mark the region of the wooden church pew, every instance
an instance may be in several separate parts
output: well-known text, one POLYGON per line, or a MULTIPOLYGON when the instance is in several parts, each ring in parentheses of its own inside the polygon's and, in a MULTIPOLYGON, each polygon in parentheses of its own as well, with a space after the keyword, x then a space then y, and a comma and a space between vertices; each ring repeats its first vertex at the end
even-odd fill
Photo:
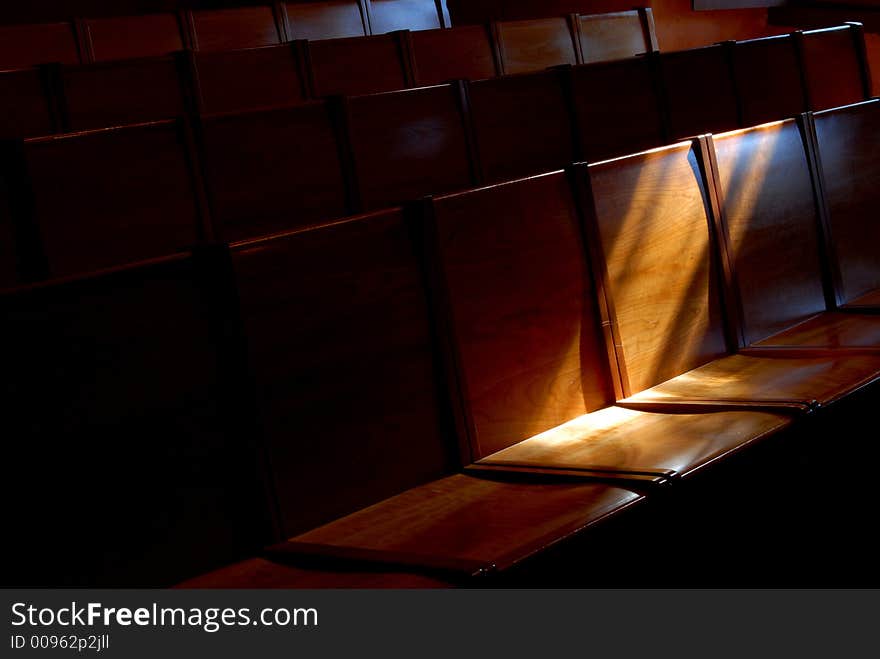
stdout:
POLYGON ((467 25, 446 29, 428 30, 412 32, 410 36, 414 74, 414 83, 419 86, 438 84, 457 79, 479 80, 499 75, 500 69, 490 28, 482 25, 467 25))
POLYGON ((405 34, 398 32, 389 34, 358 38, 336 39, 309 42, 307 50, 312 74, 312 88, 316 96, 367 94, 401 89, 412 86, 412 72, 405 34))
POLYGON ((177 13, 165 13, 131 16, 118 16, 82 19, 77 22, 83 46, 83 57, 85 61, 92 62, 140 58, 167 55, 183 49, 189 42, 177 13))
POLYGON ((268 539, 254 449, 241 440, 247 436, 229 412, 238 406, 223 377, 220 350, 222 335, 209 278, 199 276, 190 255, 176 255, 102 274, 28 287, 0 295, 4 327, 2 396, 10 407, 3 414, 7 434, 16 439, 5 448, 5 458, 17 466, 3 477, 3 500, 17 502, 6 508, 6 523, 16 531, 5 540, 4 559, 13 561, 16 570, 3 580, 10 585, 56 587, 162 587, 253 554, 268 539))
POLYGON ((519 74, 470 82, 467 86, 469 107, 479 158, 481 174, 483 182, 495 182, 564 167, 575 160, 575 147, 572 128, 572 118, 568 108, 563 71, 546 71, 534 73, 519 74))
POLYGON ((32 66, 45 63, 77 64, 81 62, 78 40, 73 24, 69 22, 0 26, 0 68, 15 68, 32 66))
POLYGON ((569 17, 551 17, 538 19, 514 21, 501 21, 493 24, 493 30, 499 52, 502 74, 510 74, 538 71, 550 67, 565 64, 573 65, 580 61, 569 17))
POLYGON ((181 121, 163 121, 114 128, 27 139, 8 144, 5 149, 7 184, 14 195, 14 212, 17 224, 29 226, 39 235, 39 251, 32 269, 52 278, 92 271, 174 253, 210 235, 202 207, 201 191, 192 162, 188 133, 181 121))
POLYGON ((359 0, 321 0, 305 2, 283 2, 280 6, 286 20, 288 38, 312 40, 365 36, 370 33, 365 11, 359 0))
POLYGON ((274 45, 280 44, 286 40, 282 25, 282 18, 276 14, 274 4, 186 11, 184 15, 189 35, 189 43, 194 50, 226 50, 274 45))
POLYGON ((732 47, 733 67, 739 97, 742 126, 748 126, 789 118, 807 110, 806 92, 802 80, 795 39, 791 34, 736 42, 732 47))
POLYGON ((57 104, 57 96, 53 72, 47 67, 32 67, 0 71, 0 138, 30 137, 50 134, 57 131, 60 127, 57 104))
POLYGON ((628 11, 596 14, 581 14, 576 16, 575 21, 581 62, 586 63, 620 59, 658 50, 652 10, 648 7, 628 11))
POLYGON ((373 34, 381 34, 398 30, 425 30, 449 27, 444 20, 441 3, 434 0, 365 0, 370 19, 371 30, 373 34))
POLYGON ((304 102, 309 97, 308 78, 304 55, 299 44, 286 44, 277 46, 210 52, 190 52, 190 63, 199 113, 206 114, 241 111, 280 106, 289 106, 304 102))
POLYGON ((475 174, 464 122, 460 85, 441 85, 416 89, 346 98, 347 132, 352 153, 357 209, 374 210, 402 203, 429 194, 464 188, 475 184, 475 174))
POLYGON ((215 224, 223 239, 230 242, 291 229, 347 215, 351 209, 348 201, 337 124, 331 105, 326 102, 311 102, 297 107, 202 117, 200 135, 207 192, 215 224))
POLYGON ((710 226, 717 201, 707 175, 707 145, 702 139, 579 168, 581 183, 589 182, 588 231, 600 290, 604 292, 604 308, 620 370, 619 390, 626 403, 697 401, 704 404, 716 402, 806 409, 835 402, 850 393, 877 380, 880 370, 880 358, 872 355, 797 357, 769 354, 761 357, 736 353, 735 321, 723 306, 719 281, 720 265, 714 251, 710 226))
POLYGON ((871 97, 871 82, 866 59, 864 36, 860 23, 802 32, 794 34, 799 46, 810 110, 822 110, 866 100, 871 97))

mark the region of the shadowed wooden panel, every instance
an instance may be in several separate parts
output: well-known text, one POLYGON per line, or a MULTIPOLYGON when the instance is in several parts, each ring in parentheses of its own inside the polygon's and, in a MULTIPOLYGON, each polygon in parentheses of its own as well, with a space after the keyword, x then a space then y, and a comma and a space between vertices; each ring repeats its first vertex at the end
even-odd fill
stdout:
POLYGON ((421 85, 437 84, 456 79, 469 79, 474 80, 492 77, 497 74, 490 33, 486 26, 474 25, 445 29, 419 31, 411 33, 411 39, 416 72, 416 84, 421 85))
POLYGON ((669 118, 671 138, 676 139, 686 138, 708 132, 719 132, 736 129, 739 125, 736 92, 724 45, 714 45, 697 49, 662 53, 659 58, 659 67, 662 83, 666 91, 665 98, 669 118), (699 80, 699 92, 696 92, 695 80, 699 80))
POLYGON ((107 17, 82 20, 82 25, 88 41, 88 47, 92 61, 103 61, 165 55, 180 50, 184 47, 181 28, 177 15, 172 13, 150 15, 107 17))
POLYGON ((378 36, 310 42, 309 48, 314 84, 314 91, 317 96, 366 94, 401 89, 408 86, 406 67, 398 35, 390 34, 378 36))
POLYGON ((880 188, 877 183, 880 179, 880 101, 874 101, 843 109, 818 113, 814 116, 825 185, 825 194, 830 213, 829 220, 833 242, 833 252, 840 277, 839 302, 848 302, 880 288, 880 260, 877 255, 877 246, 880 242, 880 223, 875 220, 880 201, 880 188))
POLYGON ((9 202, 8 183, 5 177, 0 176, 0 289, 10 288, 20 283, 18 260, 23 250, 17 245, 17 239, 9 202))
POLYGON ((303 102, 306 96, 302 70, 295 51, 290 45, 227 51, 192 53, 195 68, 202 113, 228 112, 297 104, 303 102))
POLYGON ((248 48, 278 44, 283 41, 278 28, 272 6, 252 6, 227 9, 220 9, 193 11, 188 14, 193 36, 193 48, 197 50, 226 50, 240 48, 248 48))
POLYGON ((503 70, 507 74, 537 71, 553 66, 565 64, 575 64, 577 60, 574 42, 568 20, 562 17, 517 21, 507 21, 496 23, 495 27, 503 70))
POLYGON ((226 241, 235 241, 299 227, 343 216, 347 213, 345 187, 336 135, 327 104, 312 103, 293 108, 203 118, 202 138, 205 157, 206 184, 214 220, 226 241))
POLYGON ((160 120, 183 116, 186 112, 185 83, 181 78, 179 66, 173 57, 159 57, 155 58, 105 63, 63 68, 61 74, 70 130, 80 130, 160 120))
POLYGON ((863 39, 860 32, 847 26, 821 30, 805 31, 802 35, 802 50, 805 76, 812 110, 826 109, 866 100, 861 60, 858 53, 858 39, 863 39))
POLYGON ((437 194, 466 187, 473 182, 470 161, 456 86, 445 85, 354 98, 349 99, 350 135, 361 204, 364 210, 377 209, 419 198, 428 194, 437 194))
POLYGON ((313 230, 238 245, 232 255, 249 349, 251 370, 275 479, 283 530, 289 536, 450 472, 452 451, 438 407, 427 306, 419 263, 401 211, 393 210, 313 230))
POLYGON ((641 500, 642 496, 628 490, 597 483, 508 483, 455 475, 403 493, 398 496, 294 538, 297 541, 334 546, 441 556, 495 565, 503 569, 641 500))
POLYGON ((865 347, 880 348, 880 316, 846 313, 826 312, 808 320, 755 345, 790 346, 809 346, 838 348, 843 347, 865 347))
POLYGON ((434 200, 436 250, 445 283, 450 325, 461 373, 465 411, 473 456, 478 459, 613 401, 613 394, 598 320, 577 217, 565 173, 560 172, 434 200))
POLYGON ((725 354, 726 349, 716 269, 713 261, 704 189, 692 144, 684 143, 637 155, 590 166, 589 173, 594 199, 596 232, 606 268, 605 290, 613 305, 611 320, 619 358, 624 364, 630 392, 638 392, 725 354))
POLYGON ((740 96, 743 125, 749 126, 792 117, 806 110, 799 64, 794 39, 789 35, 738 42, 733 47, 734 74, 740 96))
POLYGON ((716 136, 714 142, 722 195, 722 209, 735 283, 742 310, 743 334, 746 345, 759 341, 825 310, 825 304, 820 257, 820 228, 815 205, 810 171, 799 128, 793 119, 780 123, 716 136))
POLYGON ((580 35, 581 61, 585 63, 621 59, 652 51, 650 35, 646 34, 639 11, 632 11, 578 16, 580 35))
POLYGON ((44 63, 76 64, 81 62, 76 38, 72 24, 67 22, 27 25, 0 26, 0 67, 6 68, 31 66, 44 63))
POLYGON ((571 71, 573 103, 581 145, 581 155, 585 160, 594 161, 631 153, 661 145, 665 142, 660 102, 652 73, 651 62, 643 57, 573 67, 571 71))
POLYGON ((33 198, 33 218, 39 229, 51 276, 67 275, 169 254, 194 243, 202 236, 196 189, 184 137, 178 123, 165 122, 26 141, 24 147, 26 166, 33 198))
POLYGON ((291 32, 290 38, 314 40, 361 36, 365 36, 367 31, 357 0, 321 0, 317 1, 295 2, 283 3, 287 14, 291 32))
POLYGON ((0 71, 0 138, 28 137, 52 134, 55 130, 55 124, 47 81, 44 72, 37 68, 29 68, 16 70, 0 71))
POLYGON ((517 75, 479 81, 469 84, 470 105, 483 176, 487 182, 495 182, 561 168, 574 161, 574 144, 570 118, 559 72, 548 71, 538 73, 517 75))
POLYGON ((434 0, 366 0, 370 5, 370 11, 372 30, 373 34, 380 34, 397 30, 423 30, 441 28, 442 24, 434 0))

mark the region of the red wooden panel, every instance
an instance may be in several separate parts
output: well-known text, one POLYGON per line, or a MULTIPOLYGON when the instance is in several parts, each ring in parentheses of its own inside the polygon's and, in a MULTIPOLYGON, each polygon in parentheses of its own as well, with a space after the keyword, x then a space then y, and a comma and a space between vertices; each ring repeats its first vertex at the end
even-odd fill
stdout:
POLYGON ((556 173, 435 199, 432 210, 436 220, 435 241, 448 303, 448 320, 454 343, 455 361, 461 372, 464 414, 474 460, 483 457, 584 413, 613 403, 613 391, 579 226, 579 222, 565 173, 556 173))
POLYGON ((570 117, 564 93, 562 75, 558 72, 548 71, 477 81, 469 85, 470 105, 483 176, 486 181, 494 182, 561 168, 573 161, 575 145, 570 117))
POLYGON ((53 114, 53 103, 46 72, 37 68, 0 71, 0 138, 28 137, 49 134, 55 131, 56 123, 53 114))
POLYGON ((469 79, 473 80, 492 77, 498 74, 493 47, 491 33, 487 26, 476 25, 444 29, 419 31, 411 33, 411 39, 415 71, 416 84, 421 85, 437 84, 456 79, 469 79))
POLYGON ((80 55, 74 28, 70 22, 57 23, 25 25, 0 26, 0 67, 6 68, 31 66, 36 64, 57 62, 67 64, 75 64, 80 62, 80 55))
POLYGON ((623 155, 658 146, 666 142, 660 102, 652 70, 652 62, 645 58, 632 58, 613 62, 589 64, 573 67, 571 71, 573 102, 582 158, 592 161, 623 155))
POLYGON ((296 49, 291 44, 260 48, 210 52, 194 52, 192 58, 199 97, 201 113, 211 113, 240 111, 273 106, 293 105, 304 102, 306 98, 306 87, 302 66, 296 49))
POLYGON ((369 5, 371 24, 373 34, 380 34, 397 30, 423 30, 441 28, 443 24, 434 0, 365 0, 369 5))
POLYGON ((364 210, 383 208, 427 195, 463 188, 474 183, 457 87, 444 85, 382 94, 349 98, 349 129, 360 202, 364 210))
POLYGON ((652 43, 652 37, 638 10, 588 15, 582 14, 577 17, 581 55, 581 61, 586 63, 619 59, 634 56, 654 50, 652 43))
POLYGON ((416 251, 400 210, 392 210, 317 229, 239 245, 233 249, 234 269, 259 407, 275 478, 284 534, 291 535, 448 473, 451 468, 449 439, 438 408, 427 305, 416 251))
POLYGON ((81 22, 83 34, 86 40, 85 48, 91 61, 101 61, 136 58, 164 55, 180 50, 184 47, 183 34, 177 14, 170 13, 136 16, 122 16, 86 19, 81 22))
POLYGON ((238 48, 248 48, 278 44, 284 41, 272 6, 250 6, 227 9, 203 10, 189 12, 188 17, 191 31, 193 48, 197 50, 226 50, 238 48))
POLYGON ((311 40, 363 36, 369 33, 366 27, 358 0, 308 0, 303 2, 285 2, 284 6, 288 19, 291 39, 306 39, 311 40))
POLYGON ((738 42, 733 47, 734 72, 740 99, 743 125, 750 126, 766 122, 780 120, 794 116, 806 110, 803 87, 794 39, 789 35, 738 42))
POLYGON ((225 240, 232 241, 285 230, 343 216, 347 213, 346 194, 336 135, 328 106, 322 102, 293 108, 203 118, 202 133, 207 187, 215 221, 225 240))
POLYGON ((826 109, 866 100, 866 90, 862 58, 858 48, 864 49, 864 37, 861 30, 849 26, 807 31, 800 35, 805 76, 812 110, 826 109))
POLYGON ((575 64, 577 60, 572 32, 567 18, 561 17, 516 21, 507 21, 496 23, 495 28, 503 71, 507 74, 536 71, 553 66, 564 64, 575 64))
POLYGON ((409 86, 408 61, 397 34, 368 37, 320 41, 308 43, 315 91, 316 96, 365 94, 405 88, 409 86))

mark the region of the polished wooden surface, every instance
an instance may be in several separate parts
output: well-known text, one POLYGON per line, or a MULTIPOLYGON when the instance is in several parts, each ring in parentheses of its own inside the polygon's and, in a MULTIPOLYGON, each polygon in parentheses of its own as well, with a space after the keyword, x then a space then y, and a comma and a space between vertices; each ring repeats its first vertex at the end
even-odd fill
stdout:
POLYGON ((737 297, 741 305, 744 345, 755 343, 824 311, 826 307, 822 278, 820 221, 814 200, 812 179, 799 127, 793 119, 784 122, 715 136, 713 141, 720 181, 723 220, 737 297))
POLYGON ((877 257, 876 245, 880 244, 880 222, 872 221, 880 204, 880 156, 880 100, 850 107, 815 114, 815 126, 825 186, 825 196, 829 211, 829 222, 835 260, 839 273, 838 302, 845 303, 880 288, 880 261, 877 257))
POLYGON ((580 36, 581 61, 586 63, 619 59, 642 54, 652 50, 651 35, 647 33, 641 16, 638 10, 603 14, 584 14, 577 16, 578 28, 580 36))
POLYGON ((292 540, 340 548, 346 547, 382 551, 433 555, 494 565, 499 569, 503 569, 640 501, 642 496, 632 491, 599 483, 569 482, 548 482, 534 483, 506 482, 460 475, 454 475, 405 492, 397 496, 299 536, 292 540))
POLYGON ((801 50, 806 84, 812 110, 826 109, 866 100, 866 91, 863 77, 862 62, 858 51, 860 34, 855 33, 853 28, 848 26, 829 29, 803 32, 801 36, 801 50))
POLYGON ((55 62, 66 64, 75 64, 81 61, 75 32, 72 24, 67 22, 41 24, 0 26, 0 67, 7 68, 22 67, 55 62))
POLYGON ((663 414, 613 407, 609 407, 574 419, 482 459, 477 465, 535 468, 575 474, 582 472, 605 478, 635 478, 647 474, 657 477, 686 476, 703 467, 790 425, 792 417, 779 413, 743 411, 709 411, 702 413, 663 414))
POLYGON ((503 73, 510 74, 537 71, 550 67, 565 64, 574 64, 578 61, 575 49, 575 44, 568 19, 564 17, 555 17, 518 21, 504 21, 495 23, 495 32, 501 59, 503 73))
POLYGON ((235 241, 299 227, 347 215, 345 185, 336 134, 328 105, 319 101, 292 108, 207 117, 203 119, 202 134, 207 191, 215 223, 226 241, 235 241))
POLYGON ((794 116, 807 110, 794 39, 789 35, 774 37, 738 42, 733 47, 734 74, 741 101, 742 124, 749 126, 794 116))
POLYGON ((660 100, 652 73, 652 63, 644 58, 631 58, 613 62, 589 64, 572 67, 571 74, 573 105, 580 143, 580 157, 587 161, 597 161, 659 146, 666 143, 660 100))
POLYGON ((595 209, 594 228, 597 257, 604 263, 604 287, 609 300, 610 318, 626 393, 635 393, 724 355, 727 351, 717 279, 717 268, 712 257, 709 222, 695 149, 689 142, 588 167, 595 209))
POLYGON ((429 194, 438 194, 467 187, 475 182, 466 136, 458 87, 453 84, 348 98, 349 134, 360 201, 362 210, 374 210, 416 199, 429 194))
POLYGON ((38 68, 26 68, 0 72, 0 130, 0 138, 30 137, 50 134, 56 131, 57 126, 52 97, 45 72, 38 68))
POLYGON ((575 159, 571 120, 563 88, 562 75, 558 72, 544 72, 507 76, 473 82, 468 87, 470 109, 484 182, 498 182, 565 167, 575 159))
POLYGON ((282 38, 272 5, 240 7, 224 9, 197 10, 188 13, 188 22, 190 27, 193 48, 197 50, 225 50, 273 45, 281 43, 282 38))
POLYGON ((759 346, 794 346, 844 348, 853 347, 860 348, 864 347, 880 349, 880 316, 866 316, 849 313, 825 312, 755 344, 759 346))
POLYGON ((420 85, 429 85, 441 83, 456 79, 467 79, 476 80, 492 77, 498 74, 492 39, 489 27, 482 25, 467 25, 448 29, 416 31, 410 35, 415 71, 415 84, 420 85))
POLYGON ((181 25, 177 15, 173 13, 161 13, 136 16, 120 16, 85 19, 80 22, 82 32, 89 61, 105 61, 127 59, 164 55, 181 50, 184 46, 181 25))
POLYGON ((249 350, 250 368, 276 488, 283 532, 289 536, 449 473, 455 464, 453 443, 440 410, 425 291, 415 246, 398 209, 317 229, 239 245, 233 252, 235 276, 249 350))
POLYGON ((341 38, 367 35, 368 31, 357 0, 328 0, 315 2, 284 2, 283 6, 288 18, 289 34, 290 39, 307 39, 311 40, 341 38))
POLYGON ((462 384, 462 404, 474 460, 483 457, 609 403, 613 397, 599 325, 576 212, 565 173, 560 172, 434 200, 433 210, 436 223, 434 241, 445 286, 446 309, 462 384))
POLYGON ((187 103, 185 96, 186 83, 182 77, 178 61, 172 57, 149 58, 62 68, 61 76, 66 104, 66 121, 68 130, 82 130, 169 119, 182 116, 186 113, 187 103))
POLYGON ((443 27, 434 0, 367 0, 369 6, 371 27, 374 34, 380 34, 397 30, 425 30, 443 27))
POLYGON ((337 39, 309 42, 309 52, 313 78, 314 92, 318 97, 340 94, 352 95, 374 93, 401 89, 409 86, 408 66, 401 43, 401 38, 397 33, 359 38, 337 39))
POLYGON ((874 290, 849 302, 846 306, 851 308, 866 307, 873 307, 880 308, 880 290, 874 290))
POLYGON ((739 127, 736 90, 727 55, 727 46, 717 44, 696 49, 662 53, 659 58, 659 71, 665 91, 665 101, 668 115, 670 139, 683 139, 703 133, 728 131, 739 127))

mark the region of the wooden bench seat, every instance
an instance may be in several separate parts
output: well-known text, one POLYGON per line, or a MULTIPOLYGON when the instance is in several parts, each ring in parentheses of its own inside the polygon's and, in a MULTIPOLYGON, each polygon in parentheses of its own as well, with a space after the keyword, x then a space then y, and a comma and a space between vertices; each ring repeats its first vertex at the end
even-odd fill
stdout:
POLYGON ((369 33, 366 17, 359 0, 312 0, 307 2, 284 2, 280 5, 285 18, 289 38, 313 40, 365 36, 369 33))
POLYGON ((86 62, 102 62, 115 60, 136 59, 166 55, 182 50, 188 43, 188 37, 182 27, 178 14, 169 12, 152 14, 127 16, 111 16, 78 20, 79 32, 86 62))
POLYGON ((581 14, 576 16, 575 21, 581 63, 587 63, 601 61, 608 61, 630 57, 658 50, 655 32, 653 14, 650 7, 626 11, 596 14, 581 14))
POLYGON ((465 25, 447 29, 416 31, 410 35, 411 42, 415 84, 420 86, 438 84, 457 79, 479 80, 499 75, 499 67, 491 32, 485 25, 465 25))
POLYGON ((850 24, 815 30, 809 30, 796 33, 809 103, 810 110, 823 110, 866 100, 871 97, 871 85, 866 58, 864 37, 861 24, 850 24))
POLYGON ((0 139, 41 136, 56 132, 60 127, 56 96, 51 72, 48 67, 33 67, 29 68, 0 70, 0 139))
POLYGON ((500 58, 502 74, 528 73, 564 64, 573 65, 580 62, 580 54, 577 50, 570 17, 550 17, 536 19, 509 21, 502 21, 492 24, 500 58))
POLYGON ((13 68, 26 67, 49 63, 77 64, 82 61, 74 25, 70 22, 0 26, 0 68, 13 68))
POLYGON ((315 96, 320 97, 335 95, 359 95, 404 89, 412 86, 412 71, 404 32, 396 32, 388 34, 308 42, 307 49, 312 78, 312 89, 315 96))
POLYGON ((733 46, 733 69, 739 96, 741 121, 743 126, 750 126, 791 117, 808 110, 806 93, 802 80, 796 42, 791 34, 736 42, 733 46))
POLYGON ((188 34, 190 47, 195 50, 227 50, 275 45, 286 41, 281 16, 277 15, 273 4, 186 11, 184 15, 188 34))

